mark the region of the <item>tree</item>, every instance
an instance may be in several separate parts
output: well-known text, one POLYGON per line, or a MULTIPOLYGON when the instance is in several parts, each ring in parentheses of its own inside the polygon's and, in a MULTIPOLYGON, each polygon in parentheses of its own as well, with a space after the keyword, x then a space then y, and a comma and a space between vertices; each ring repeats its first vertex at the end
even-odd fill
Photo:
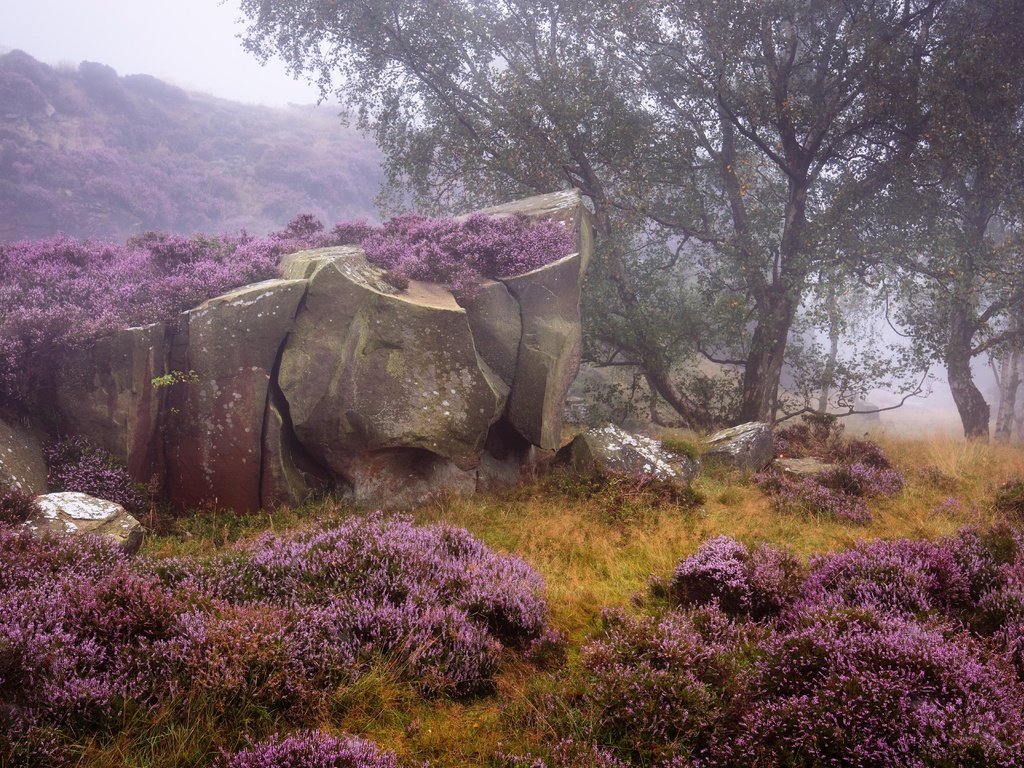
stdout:
POLYGON ((740 419, 770 419, 774 413, 790 328, 815 267, 833 256, 821 247, 842 223, 846 207, 883 187, 892 169, 914 144, 919 124, 915 95, 932 28, 948 0, 775 0, 753 3, 736 0, 617 0, 608 3, 587 0, 240 0, 249 24, 245 45, 259 56, 281 54, 295 72, 309 74, 355 109, 387 155, 388 176, 439 207, 574 185, 592 200, 605 247, 595 276, 606 284, 623 332, 608 340, 641 369, 655 392, 695 422, 702 409, 672 379, 673 354, 660 340, 664 305, 652 302, 642 288, 653 263, 631 260, 630 251, 654 226, 664 242, 683 237, 702 255, 703 279, 728 286, 734 300, 746 305, 746 323, 737 325, 742 357, 725 356, 744 367, 740 419))
POLYGON ((1011 315, 1024 301, 1024 273, 1020 261, 1024 243, 1024 56, 1019 40, 1024 39, 1024 8, 1013 0, 963 0, 944 21, 933 57, 932 70, 922 98, 930 117, 914 162, 909 164, 890 194, 876 201, 879 220, 888 219, 895 242, 886 260, 902 274, 903 304, 898 316, 923 354, 945 363, 950 386, 967 438, 988 439, 991 409, 972 378, 973 358, 992 350, 1008 349, 1022 340, 1024 331, 1011 315))

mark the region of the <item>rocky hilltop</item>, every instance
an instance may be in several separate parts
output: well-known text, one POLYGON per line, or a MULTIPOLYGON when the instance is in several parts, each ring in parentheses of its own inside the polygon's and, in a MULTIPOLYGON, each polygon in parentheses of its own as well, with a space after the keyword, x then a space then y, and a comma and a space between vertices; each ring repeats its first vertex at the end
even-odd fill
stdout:
POLYGON ((73 355, 60 372, 55 405, 65 431, 83 435, 125 461, 135 479, 161 487, 180 508, 213 505, 244 511, 302 500, 319 489, 333 488, 371 505, 400 507, 440 490, 467 492, 482 487, 516 482, 537 451, 558 448, 564 399, 578 369, 580 350, 579 292, 592 249, 592 227, 578 191, 566 191, 522 200, 484 212, 560 221, 576 233, 577 252, 523 275, 484 282, 459 300, 444 286, 414 281, 400 290, 354 246, 303 251, 284 258, 281 278, 239 288, 180 315, 175 322, 122 330, 73 355))

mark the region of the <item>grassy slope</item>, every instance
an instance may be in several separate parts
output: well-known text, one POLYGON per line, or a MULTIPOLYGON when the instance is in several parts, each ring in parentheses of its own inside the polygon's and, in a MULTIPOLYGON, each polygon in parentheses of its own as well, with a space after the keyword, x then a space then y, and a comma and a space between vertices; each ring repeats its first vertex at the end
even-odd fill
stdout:
MULTIPOLYGON (((888 454, 907 477, 907 488, 896 498, 872 503, 874 523, 864 527, 774 513, 763 495, 737 473, 702 476, 695 485, 708 501, 696 509, 638 506, 625 515, 601 505, 602 500, 576 500, 539 482, 504 494, 439 500, 412 512, 419 522, 445 521, 463 526, 494 548, 522 556, 546 577, 554 625, 570 637, 569 675, 580 647, 599 626, 602 608, 619 606, 642 611, 651 577, 667 576, 679 559, 694 551, 705 538, 724 533, 749 543, 764 541, 785 545, 804 556, 847 546, 864 538, 931 538, 949 534, 964 525, 987 526, 996 520, 989 501, 996 486, 1011 476, 1024 473, 1024 450, 1018 447, 972 445, 944 437, 924 440, 880 439, 888 454)), ((366 735, 406 757, 429 761, 435 766, 482 766, 500 746, 513 753, 549 743, 554 736, 533 704, 539 694, 555 688, 559 673, 539 671, 510 656, 493 695, 465 702, 424 701, 406 687, 393 682, 386 669, 335 695, 332 706, 319 717, 322 727, 366 735)), ((219 747, 234 747, 244 731, 259 733, 286 726, 266 713, 240 712, 238 722, 214 722, 197 702, 181 703, 189 712, 161 712, 152 724, 145 716, 129 724, 115 743, 89 748, 83 764, 91 766, 138 765, 203 765, 219 747)), ((350 511, 326 503, 305 508, 250 516, 216 515, 180 520, 168 535, 149 539, 144 552, 152 556, 207 553, 245 536, 269 529, 279 530, 315 520, 326 524, 350 511)))

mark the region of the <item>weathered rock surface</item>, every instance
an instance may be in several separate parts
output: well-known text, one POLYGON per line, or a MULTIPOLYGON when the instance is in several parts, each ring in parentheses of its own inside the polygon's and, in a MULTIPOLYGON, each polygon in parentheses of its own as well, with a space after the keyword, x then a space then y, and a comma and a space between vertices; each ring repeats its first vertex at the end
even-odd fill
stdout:
POLYGON ((5 483, 29 494, 42 494, 47 490, 47 469, 42 453, 42 441, 36 431, 0 420, 0 483, 5 483))
POLYGON ((459 299, 459 303, 466 311, 475 346, 481 357, 509 388, 513 385, 515 377, 523 326, 519 303, 512 296, 504 284, 497 281, 485 280, 474 295, 459 299))
POLYGON ((592 221, 578 191, 573 190, 526 199, 484 210, 489 214, 523 214, 530 218, 561 221, 577 233, 577 252, 526 274, 501 280, 519 305, 522 321, 522 332, 508 407, 508 420, 519 432, 534 444, 547 449, 557 449, 560 443, 564 404, 569 389, 578 372, 580 363, 581 333, 579 303, 582 284, 593 248, 592 221))
POLYGON ((450 460, 463 470, 475 467, 489 428, 502 414, 508 389, 476 352, 467 314, 445 287, 414 281, 400 294, 385 282, 382 271, 367 263, 359 248, 324 249, 311 275, 304 308, 287 343, 281 360, 279 384, 287 402, 296 436, 309 453, 330 470, 347 478, 353 454, 395 448, 420 448, 450 460))
POLYGON ((82 435, 126 464, 133 477, 147 483, 152 474, 162 472, 161 443, 159 424, 163 392, 153 385, 153 379, 166 373, 167 340, 164 324, 153 324, 143 327, 129 328, 98 340, 90 347, 71 354, 58 373, 57 404, 65 433, 82 435))
POLYGON ((774 452, 771 425, 761 422, 750 422, 717 432, 703 442, 706 448, 704 455, 706 459, 748 471, 759 471, 768 465, 774 457, 774 452))
POLYGON ((310 458, 294 436, 290 422, 286 416, 287 405, 276 386, 272 386, 263 432, 263 447, 260 494, 261 507, 274 508, 284 505, 295 506, 305 501, 314 494, 330 488, 332 483, 326 472, 310 458))
POLYGON ((171 369, 188 373, 190 380, 171 385, 169 394, 168 447, 168 489, 172 501, 182 507, 211 504, 244 512, 260 508, 263 436, 271 377, 280 350, 289 331, 306 288, 305 280, 273 280, 247 286, 210 300, 181 316, 171 355, 171 369))
POLYGON ((814 477, 835 469, 838 465, 824 462, 816 458, 779 458, 772 463, 772 467, 785 474, 797 477, 814 477))
POLYGON ((591 429, 577 436, 566 446, 559 451, 557 460, 568 464, 578 471, 599 471, 636 476, 652 477, 684 485, 690 483, 700 469, 700 463, 689 457, 666 450, 659 441, 644 436, 632 434, 612 425, 591 429))
POLYGON ((40 495, 35 498, 39 511, 22 525, 35 534, 75 535, 90 534, 102 536, 110 539, 123 551, 130 555, 137 552, 142 543, 143 531, 140 523, 119 504, 78 492, 63 492, 40 495))

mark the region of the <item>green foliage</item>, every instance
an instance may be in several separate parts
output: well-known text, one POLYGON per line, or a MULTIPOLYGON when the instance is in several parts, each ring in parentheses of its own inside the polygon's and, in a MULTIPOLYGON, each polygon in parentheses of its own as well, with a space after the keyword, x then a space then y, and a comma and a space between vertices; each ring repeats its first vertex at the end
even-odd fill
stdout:
POLYGON ((170 387, 177 384, 187 384, 198 383, 200 379, 198 373, 193 370, 186 371, 174 370, 165 374, 151 378, 151 385, 156 389, 170 387))

